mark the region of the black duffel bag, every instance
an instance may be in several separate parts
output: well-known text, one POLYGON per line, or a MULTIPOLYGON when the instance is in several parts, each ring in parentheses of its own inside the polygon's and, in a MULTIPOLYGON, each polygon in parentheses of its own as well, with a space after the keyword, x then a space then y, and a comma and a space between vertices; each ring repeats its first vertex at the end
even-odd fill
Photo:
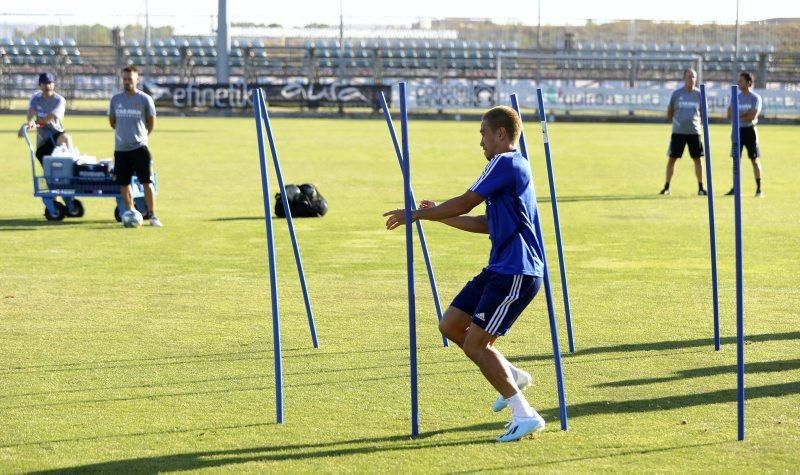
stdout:
MULTIPOLYGON (((292 217, 320 217, 326 214, 328 209, 328 204, 324 198, 313 184, 305 184, 299 185, 289 184, 284 186, 292 217)), ((280 192, 275 195, 275 216, 283 218, 286 216, 280 192)))

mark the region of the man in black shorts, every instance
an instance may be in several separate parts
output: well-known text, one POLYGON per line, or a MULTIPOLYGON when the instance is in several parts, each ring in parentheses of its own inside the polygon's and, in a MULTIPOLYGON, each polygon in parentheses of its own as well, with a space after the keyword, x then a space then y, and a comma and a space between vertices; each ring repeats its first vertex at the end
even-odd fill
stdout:
MULTIPOLYGON (((741 152, 746 148, 748 157, 751 161, 757 188, 755 197, 763 197, 761 186, 761 174, 760 151, 756 126, 762 106, 762 100, 760 96, 751 90, 754 79, 753 75, 746 71, 742 71, 739 76, 738 80, 739 94, 738 92, 740 137, 739 152, 741 158, 741 152)), ((727 111, 727 118, 731 120, 731 107, 727 111)), ((725 195, 734 195, 733 188, 725 195)), ((733 136, 731 157, 734 151, 733 136)))
POLYGON ((703 155, 703 147, 700 136, 702 131, 700 108, 700 91, 695 86, 698 75, 692 68, 684 70, 684 79, 685 85, 673 92, 670 101, 667 111, 667 119, 672 122, 672 134, 667 154, 668 160, 666 171, 666 181, 660 194, 669 196, 671 180, 674 173, 675 163, 682 157, 684 150, 688 144, 690 155, 694 162, 695 173, 698 183, 698 195, 708 195, 703 186, 703 167, 701 159, 703 155))
POLYGON ((124 91, 113 96, 108 111, 110 125, 115 131, 115 178, 121 189, 121 194, 127 211, 134 208, 130 182, 134 172, 143 185, 151 226, 162 227, 162 223, 157 217, 155 211, 155 194, 152 182, 152 160, 147 144, 149 135, 154 129, 156 113, 153 98, 136 88, 138 81, 138 72, 134 66, 127 66, 122 71, 124 91))

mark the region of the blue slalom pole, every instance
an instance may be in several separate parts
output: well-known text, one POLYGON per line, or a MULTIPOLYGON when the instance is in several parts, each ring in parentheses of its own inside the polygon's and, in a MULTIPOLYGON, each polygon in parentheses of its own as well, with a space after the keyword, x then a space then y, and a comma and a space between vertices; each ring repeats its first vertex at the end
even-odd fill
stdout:
POLYGON ((716 247, 715 222, 713 190, 711 153, 706 89, 705 84, 700 84, 701 102, 701 115, 703 123, 704 141, 708 205, 710 240, 711 267, 712 287, 713 310, 714 342, 715 351, 720 351, 720 345, 719 312, 718 291, 717 260, 716 247))
POLYGON ((736 273, 736 309, 737 345, 737 386, 738 402, 737 406, 738 424, 738 440, 744 440, 744 403, 745 395, 744 374, 745 370, 744 363, 744 336, 743 267, 742 221, 741 210, 741 180, 740 173, 741 163, 739 107, 737 86, 731 86, 731 108, 734 146, 733 151, 734 204, 736 273))
POLYGON ((411 210, 413 203, 410 182, 410 163, 407 110, 406 105, 406 82, 399 82, 402 148, 403 164, 405 216, 406 246, 408 289, 409 328, 410 371, 411 393, 411 435, 416 437, 419 433, 418 404, 417 355, 415 309, 414 269, 413 250, 413 234, 411 225, 411 210))
MULTIPOLYGON (((559 259, 560 274, 564 304, 569 350, 571 354, 575 352, 574 346, 570 304, 564 255, 563 250, 555 182, 551 158, 551 152, 542 92, 541 88, 537 88, 538 109, 540 118, 544 142, 544 147, 547 169, 551 203, 554 221, 555 234, 559 259)), ((516 94, 512 94, 512 101, 517 102, 516 94)), ((519 110, 518 104, 514 110, 519 110)))
MULTIPOLYGON (((567 409, 563 376, 560 345, 552 295, 552 291, 549 276, 549 272, 539 215, 537 201, 537 208, 534 219, 534 226, 541 246, 540 250, 544 265, 544 282, 545 292, 554 357, 554 362, 559 402, 561 426, 562 430, 567 430, 568 426, 567 409)), ((520 150, 523 156, 527 159, 527 149, 524 136, 524 132, 521 132, 519 140, 520 150)), ((512 106, 522 120, 516 95, 511 95, 512 106)), ((533 181, 531 184, 533 188, 533 181)))
POLYGON ((266 154, 264 145, 262 120, 258 105, 262 99, 262 93, 260 88, 255 90, 253 96, 254 114, 256 120, 260 170, 261 176, 267 240, 268 261, 273 324, 273 337, 276 393, 276 423, 283 424, 282 364, 277 284, 276 265, 270 201, 270 193, 267 172, 266 154))
POLYGON ((297 241, 290 209, 284 186, 283 177, 275 144, 265 101, 262 94, 258 106, 265 127, 278 183, 283 206, 285 211, 286 220, 292 244, 306 311, 313 345, 314 348, 319 348, 316 331, 314 318, 307 289, 299 247, 297 241))
MULTIPOLYGON (((440 323, 443 317, 438 290, 428 251, 426 240, 421 221, 417 220, 415 224, 420 242, 421 248, 426 266, 438 320, 440 323)), ((382 91, 379 97, 385 120, 387 124, 401 171, 402 173, 404 159, 402 155, 387 103, 382 91)), ((412 210, 416 210, 416 200, 411 189, 412 210)), ((446 337, 442 336, 443 346, 448 347, 449 343, 446 337)))

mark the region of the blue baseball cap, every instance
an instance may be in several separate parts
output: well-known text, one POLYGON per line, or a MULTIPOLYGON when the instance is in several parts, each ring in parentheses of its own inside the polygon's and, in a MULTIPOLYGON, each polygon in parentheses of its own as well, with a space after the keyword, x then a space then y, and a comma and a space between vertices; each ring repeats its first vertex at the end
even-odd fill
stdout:
POLYGON ((38 84, 42 84, 53 83, 55 78, 53 74, 47 72, 45 73, 41 73, 39 76, 38 80, 38 84))

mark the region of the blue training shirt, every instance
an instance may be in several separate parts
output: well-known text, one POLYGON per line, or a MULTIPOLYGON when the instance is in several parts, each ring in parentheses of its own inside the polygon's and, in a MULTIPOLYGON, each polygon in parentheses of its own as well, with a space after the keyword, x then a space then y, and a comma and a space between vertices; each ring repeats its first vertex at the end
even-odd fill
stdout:
POLYGON ((513 275, 521 274, 539 277, 543 276, 543 266, 541 245, 535 233, 533 224, 536 211, 536 197, 532 181, 530 165, 518 150, 495 155, 487 165, 483 173, 469 189, 485 198, 489 235, 492 247, 487 268, 500 274, 513 275))

